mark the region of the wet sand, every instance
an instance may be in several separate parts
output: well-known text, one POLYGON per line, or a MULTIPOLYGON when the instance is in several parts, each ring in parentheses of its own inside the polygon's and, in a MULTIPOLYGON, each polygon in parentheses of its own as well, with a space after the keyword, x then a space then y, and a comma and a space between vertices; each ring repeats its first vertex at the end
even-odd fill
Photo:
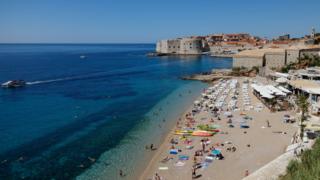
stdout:
MULTIPOLYGON (((193 128, 199 124, 215 124, 220 125, 220 132, 209 138, 210 142, 206 149, 214 145, 216 149, 220 149, 224 159, 222 160, 215 160, 205 168, 197 169, 196 174, 202 176, 197 179, 216 179, 235 180, 244 178, 247 171, 252 173, 284 152, 286 148, 291 142, 292 137, 298 128, 295 124, 286 124, 282 122, 283 114, 289 114, 294 115, 294 112, 286 112, 286 111, 271 113, 267 107, 264 107, 262 111, 258 112, 255 110, 243 111, 241 87, 243 78, 239 78, 240 87, 238 89, 240 93, 238 102, 241 111, 232 111, 234 128, 229 128, 227 122, 228 118, 224 116, 222 111, 220 121, 213 117, 211 113, 204 111, 196 114, 194 118, 196 122, 193 128), (241 129, 239 121, 242 117, 241 112, 245 112, 249 116, 253 119, 248 121, 249 129, 241 129), (227 147, 236 147, 236 152, 227 152, 227 147), (267 127, 267 119, 270 123, 271 127, 267 127), (232 144, 225 144, 226 140, 232 142, 232 144), (281 131, 286 133, 274 133, 281 131), (213 118, 214 123, 209 120, 213 118), (222 142, 225 146, 220 146, 222 142)), ((174 131, 178 128, 174 127, 163 143, 158 149, 148 166, 141 176, 141 180, 153 179, 156 172, 164 179, 192 179, 193 156, 196 150, 202 150, 201 142, 202 137, 196 137, 190 136, 194 148, 190 150, 186 149, 186 145, 179 139, 180 135, 174 135, 174 131), (177 147, 183 151, 178 154, 189 156, 189 160, 184 161, 185 165, 181 167, 174 166, 178 160, 178 155, 170 155, 169 152, 171 145, 170 140, 173 138, 179 140, 177 147), (160 161, 168 156, 174 158, 165 163, 160 161), (166 170, 159 170, 159 166, 169 168, 166 170)), ((250 87, 249 94, 253 106, 260 102, 252 93, 250 87)), ((197 158, 197 162, 203 162, 206 155, 197 158)), ((185 114, 191 111, 193 106, 192 104, 185 114)), ((182 122, 185 121, 185 116, 181 116, 182 122)), ((226 101, 228 102, 230 98, 229 96, 226 101)))

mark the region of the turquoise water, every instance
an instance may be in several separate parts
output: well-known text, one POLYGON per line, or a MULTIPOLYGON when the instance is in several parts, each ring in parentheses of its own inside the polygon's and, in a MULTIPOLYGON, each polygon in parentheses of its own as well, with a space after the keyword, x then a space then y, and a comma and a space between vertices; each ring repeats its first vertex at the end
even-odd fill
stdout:
POLYGON ((132 177, 144 167, 138 161, 142 159, 148 160, 151 155, 143 151, 144 145, 152 142, 159 144, 177 116, 179 116, 206 85, 198 82, 179 80, 180 76, 209 70, 213 68, 231 68, 232 60, 225 58, 214 58, 206 56, 198 57, 146 57, 145 54, 156 48, 151 44, 122 44, 88 45, 8 45, 2 44, 0 48, 0 83, 12 79, 24 79, 30 84, 26 87, 19 89, 0 89, 0 179, 51 179, 92 178, 113 179, 117 178, 117 169, 122 168, 128 173, 128 177, 132 177), (88 56, 81 60, 80 55, 88 56))

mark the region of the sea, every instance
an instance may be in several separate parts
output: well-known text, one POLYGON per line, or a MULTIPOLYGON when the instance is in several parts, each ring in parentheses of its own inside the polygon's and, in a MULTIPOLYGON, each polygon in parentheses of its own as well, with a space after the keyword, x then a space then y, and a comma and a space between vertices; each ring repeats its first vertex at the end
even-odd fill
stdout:
POLYGON ((25 87, 13 89, 0 88, 0 179, 108 179, 112 180, 119 179, 119 169, 123 171, 126 176, 120 179, 137 179, 139 175, 146 167, 154 152, 145 149, 146 145, 154 144, 156 148, 160 145, 178 119, 208 85, 197 81, 181 80, 182 76, 224 68, 231 68, 233 59, 211 57, 206 55, 200 56, 187 56, 147 57, 147 53, 154 51, 155 44, 0 44, 0 83, 10 80, 20 79, 28 82, 25 87))

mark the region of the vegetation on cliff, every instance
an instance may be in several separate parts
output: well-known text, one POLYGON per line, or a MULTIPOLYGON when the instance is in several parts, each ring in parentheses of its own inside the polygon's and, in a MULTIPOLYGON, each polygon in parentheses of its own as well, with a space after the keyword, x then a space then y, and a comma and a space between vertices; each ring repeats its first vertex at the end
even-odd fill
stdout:
POLYGON ((308 67, 319 66, 320 66, 320 57, 315 55, 313 56, 303 55, 303 57, 299 59, 299 61, 298 62, 289 64, 283 67, 282 66, 281 72, 286 73, 288 73, 289 70, 293 70, 304 69, 308 67))
POLYGON ((300 159, 298 160, 294 160, 290 162, 287 168, 287 173, 285 176, 281 177, 280 176, 280 180, 313 180, 320 179, 320 139, 317 139, 311 150, 307 150, 302 153, 300 159))

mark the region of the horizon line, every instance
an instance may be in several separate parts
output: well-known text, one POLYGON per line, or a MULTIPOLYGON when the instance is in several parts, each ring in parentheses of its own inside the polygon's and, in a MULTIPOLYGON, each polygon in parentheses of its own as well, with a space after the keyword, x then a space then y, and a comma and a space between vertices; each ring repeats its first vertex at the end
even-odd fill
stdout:
POLYGON ((77 43, 69 42, 0 42, 0 45, 8 45, 12 44, 10 45, 19 44, 157 44, 154 42, 137 42, 139 43, 131 42, 102 42, 104 43, 100 42, 75 42, 77 43))

